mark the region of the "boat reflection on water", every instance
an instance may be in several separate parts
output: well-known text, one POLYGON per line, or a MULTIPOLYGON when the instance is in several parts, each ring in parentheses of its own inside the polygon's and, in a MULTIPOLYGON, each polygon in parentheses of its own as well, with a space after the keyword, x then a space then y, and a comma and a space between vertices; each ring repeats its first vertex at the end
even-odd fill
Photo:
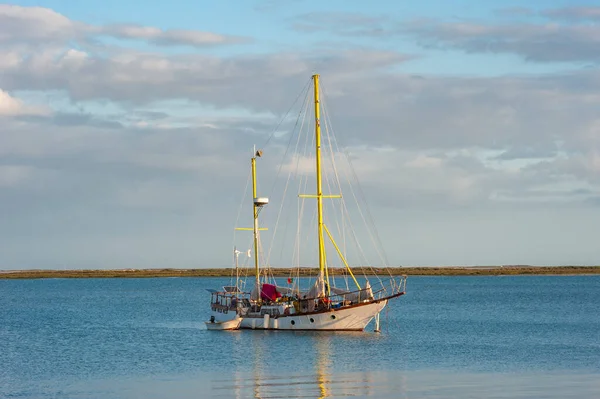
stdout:
MULTIPOLYGON (((341 334, 345 335, 361 333, 333 333, 329 334, 306 332, 296 334, 313 335, 314 345, 306 347, 306 351, 314 351, 314 362, 312 366, 305 364, 300 364, 293 358, 282 364, 274 365, 270 364, 269 342, 277 332, 265 332, 261 334, 251 334, 250 338, 251 346, 239 346, 238 353, 234 353, 235 358, 247 358, 250 362, 238 366, 232 374, 230 378, 213 381, 213 392, 215 397, 256 398, 271 398, 275 397, 298 398, 361 397, 377 397, 384 392, 392 392, 387 389, 385 380, 377 377, 378 373, 370 371, 358 372, 336 372, 331 358, 332 346, 333 341, 341 334)), ((402 392, 402 388, 398 387, 398 381, 395 381, 395 393, 402 392)))
POLYGON ((323 398, 330 397, 328 386, 331 382, 330 374, 329 373, 331 361, 329 357, 330 346, 330 336, 325 336, 319 339, 316 346, 317 350, 317 358, 315 365, 317 379, 319 391, 319 398, 323 398))

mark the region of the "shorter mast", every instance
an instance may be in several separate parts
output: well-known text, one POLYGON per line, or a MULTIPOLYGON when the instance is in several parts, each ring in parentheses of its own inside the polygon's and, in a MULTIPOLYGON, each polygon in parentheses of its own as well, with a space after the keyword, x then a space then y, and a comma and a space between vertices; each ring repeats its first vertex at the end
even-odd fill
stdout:
POLYGON ((259 263, 258 240, 259 229, 258 222, 258 209, 255 200, 257 196, 256 167, 256 159, 257 155, 260 156, 255 150, 251 159, 252 176, 253 198, 253 242, 254 250, 255 272, 255 288, 259 293, 260 287, 259 263))
POLYGON ((259 231, 264 229, 259 228, 258 218, 260 211, 264 205, 268 204, 268 198, 264 197, 257 197, 257 190, 256 165, 256 158, 262 156, 262 150, 258 150, 254 149, 253 156, 251 159, 253 195, 253 241, 254 247, 255 275, 255 287, 257 294, 257 300, 260 300, 260 293, 261 289, 260 284, 260 275, 259 252, 259 231))
POLYGON ((253 227, 249 228, 241 227, 236 228, 236 230, 240 230, 253 231, 253 245, 254 253, 255 273, 256 277, 255 284, 255 289, 258 297, 253 299, 260 299, 260 275, 259 252, 259 231, 268 229, 264 228, 259 228, 258 218, 260 211, 270 201, 265 197, 257 197, 256 159, 258 157, 262 157, 262 150, 257 151, 254 147, 253 155, 251 159, 253 206, 253 227))

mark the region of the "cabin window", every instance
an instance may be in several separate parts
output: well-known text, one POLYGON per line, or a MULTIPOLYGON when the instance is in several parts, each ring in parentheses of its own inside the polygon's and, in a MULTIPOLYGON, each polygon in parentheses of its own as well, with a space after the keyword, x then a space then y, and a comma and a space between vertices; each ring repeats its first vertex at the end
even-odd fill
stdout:
POLYGON ((314 319, 312 318, 310 318, 310 322, 313 323, 314 323, 314 319))
POLYGON ((295 321, 293 320, 292 319, 290 323, 292 324, 290 325, 295 325, 295 321))

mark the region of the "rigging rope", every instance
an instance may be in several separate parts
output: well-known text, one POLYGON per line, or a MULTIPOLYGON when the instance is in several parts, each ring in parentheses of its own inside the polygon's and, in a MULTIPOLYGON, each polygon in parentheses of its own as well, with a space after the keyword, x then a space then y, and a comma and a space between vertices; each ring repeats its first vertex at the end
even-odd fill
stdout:
MULTIPOLYGON (((309 104, 309 97, 307 91, 305 101, 305 106, 301 109, 291 134, 290 135, 290 139, 277 173, 271 192, 271 196, 274 191, 275 186, 280 174, 286 157, 289 151, 290 145, 300 118, 303 115, 294 151, 297 152, 297 151, 301 136, 301 131, 305 121, 309 104)), ((289 184, 292 173, 292 169, 290 169, 282 197, 274 228, 274 232, 271 241, 274 244, 277 233, 280 219, 283 209, 289 184)), ((272 249, 275 245, 271 245, 268 254, 268 261, 270 261, 272 249)), ((284 247, 282 244, 282 253, 284 247)), ((284 230, 284 235, 285 233, 287 230, 284 230)))
MULTIPOLYGON (((261 272, 268 281, 269 275, 275 280, 271 268, 271 258, 281 224, 284 230, 281 243, 280 260, 284 257, 285 243, 291 212, 282 220, 283 209, 287 200, 291 195, 289 187, 292 180, 297 182, 298 194, 306 193, 310 177, 303 171, 305 160, 315 158, 310 150, 314 145, 315 135, 310 133, 310 123, 306 123, 309 113, 311 93, 310 88, 310 78, 293 103, 264 144, 262 149, 269 143, 303 95, 302 104, 293 126, 273 183, 270 194, 273 195, 287 158, 292 147, 296 156, 289 164, 290 169, 285 184, 271 239, 271 244, 265 254, 261 240, 259 239, 259 256, 265 261, 261 272), (300 141, 305 133, 303 149, 300 141)), ((384 267, 390 276, 389 263, 362 188, 347 149, 341 149, 331 124, 325 95, 321 98, 322 118, 322 125, 325 135, 323 173, 326 187, 331 194, 344 194, 343 191, 350 191, 358 212, 376 252, 384 263, 384 267), (336 153, 342 154, 349 166, 337 168, 336 153), (361 203, 366 208, 365 213, 361 208, 361 203), (345 178, 340 180, 340 173, 345 178), (344 185, 349 188, 343 190, 344 185), (325 165, 330 163, 331 167, 325 165), (355 184, 358 188, 354 189, 355 184)), ((337 231, 343 242, 341 254, 347 259, 347 249, 355 252, 361 262, 360 269, 367 280, 367 270, 371 271, 377 278, 383 288, 383 282, 367 259, 366 253, 360 243, 356 228, 352 222, 346 196, 340 199, 339 214, 336 210, 338 201, 326 202, 327 209, 333 208, 333 212, 325 212, 325 225, 335 224, 337 231), (350 241, 350 245, 346 244, 347 236, 350 241)), ((291 263, 296 265, 297 282, 299 290, 300 266, 303 245, 312 245, 315 237, 317 208, 312 209, 312 216, 306 226, 302 220, 307 211, 306 198, 299 198, 297 202, 297 220, 296 237, 291 249, 291 263)), ((244 191, 244 198, 247 194, 251 174, 250 172, 244 191)), ((243 200, 237 214, 236 226, 239 221, 243 205, 243 200)), ((343 273, 344 279, 348 290, 348 273, 343 273)), ((326 265, 334 265, 330 259, 326 259, 326 265)), ((321 93, 326 94, 326 90, 321 83, 321 93)), ((291 269, 289 274, 290 278, 294 273, 291 269)), ((333 286, 335 286, 335 276, 333 276, 333 286)), ((326 239, 325 245, 331 246, 326 239)), ((251 262, 246 258, 246 264, 251 262)), ((234 232, 234 243, 236 237, 234 232)))
POLYGON ((284 115, 283 117, 275 128, 261 148, 263 148, 263 149, 268 145, 270 141, 274 136, 277 131, 290 112, 302 96, 303 93, 308 91, 310 87, 311 79, 308 79, 305 85, 298 95, 293 103, 284 115))
MULTIPOLYGON (((239 227, 238 225, 246 195, 247 191, 248 191, 249 183, 251 179, 251 174, 252 176, 251 169, 248 173, 248 176, 246 180, 246 183, 238 211, 235 224, 235 227, 239 227)), ((234 229, 233 240, 233 245, 231 246, 235 246, 236 232, 238 231, 234 229)))
MULTIPOLYGON (((344 154, 354 181, 358 187, 359 193, 362 198, 362 202, 366 209, 368 220, 365 217, 361 209, 359 199, 357 198, 352 185, 346 173, 349 188, 356 203, 358 211, 364 223, 375 250, 383 262, 387 272, 390 273, 387 267, 389 263, 375 225, 374 220, 370 211, 363 191, 357 176, 350 157, 347 151, 340 151, 339 144, 332 127, 330 123, 329 113, 324 96, 322 103, 323 113, 325 117, 328 135, 330 132, 338 152, 344 154)), ((378 279, 381 285, 383 283, 370 263, 369 268, 378 279)), ((341 189, 341 185, 337 174, 337 169, 335 169, 337 181, 341 189)), ((359 243, 357 243, 364 258, 366 258, 359 243)), ((345 201, 341 201, 346 210, 349 217, 345 201)), ((322 86, 322 92, 326 94, 326 89, 322 86)), ((331 161, 335 164, 333 156, 331 161)), ((333 147, 330 152, 333 154, 333 147)))

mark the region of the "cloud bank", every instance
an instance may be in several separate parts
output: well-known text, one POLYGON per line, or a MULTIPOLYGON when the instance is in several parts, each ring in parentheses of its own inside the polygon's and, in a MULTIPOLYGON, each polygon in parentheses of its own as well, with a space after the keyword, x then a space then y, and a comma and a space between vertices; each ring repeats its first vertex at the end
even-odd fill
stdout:
MULTIPOLYGON (((423 55, 345 41, 357 35, 386 41, 410 38, 428 49, 483 54, 512 54, 537 63, 596 62, 600 53, 598 25, 586 23, 597 18, 597 8, 570 8, 541 11, 518 9, 522 22, 395 21, 389 17, 330 14, 325 32, 297 17, 289 29, 309 35, 318 32, 345 40, 317 49, 272 50, 265 53, 209 51, 217 47, 253 43, 253 38, 196 30, 165 30, 155 27, 118 23, 99 26, 77 21, 47 8, 0 5, 0 199, 2 203, 4 264, 20 267, 76 265, 102 267, 223 265, 243 185, 247 174, 248 149, 263 144, 313 72, 321 73, 325 103, 341 143, 347 147, 378 219, 383 222, 388 244, 403 236, 409 248, 424 250, 425 237, 434 236, 437 249, 433 255, 405 254, 393 258, 395 263, 506 263, 547 262, 560 255, 559 263, 588 261, 598 254, 586 238, 575 240, 564 232, 548 236, 548 242, 575 242, 581 256, 562 256, 556 245, 546 254, 521 250, 521 242, 550 229, 548 219, 570 228, 596 220, 600 203, 600 74, 598 67, 568 68, 556 73, 488 76, 419 75, 403 72, 403 67, 423 55), (542 227, 517 233, 505 222, 517 213, 542 227), (485 242, 480 239, 485 219, 498 228, 485 242), (502 242, 513 250, 503 258, 501 245, 495 248, 489 242, 502 242), (167 51, 174 45, 190 49, 185 53, 167 51), (546 18, 544 22, 526 20, 533 14, 546 18), (481 244, 479 249, 468 249, 468 240, 481 244), (90 253, 103 255, 90 262, 90 253), (130 42, 139 42, 151 47, 137 47, 130 42), (210 233, 200 226, 214 226, 210 233)), ((284 125, 260 171, 268 182, 278 171, 273 159, 284 151, 289 125, 284 125)))

